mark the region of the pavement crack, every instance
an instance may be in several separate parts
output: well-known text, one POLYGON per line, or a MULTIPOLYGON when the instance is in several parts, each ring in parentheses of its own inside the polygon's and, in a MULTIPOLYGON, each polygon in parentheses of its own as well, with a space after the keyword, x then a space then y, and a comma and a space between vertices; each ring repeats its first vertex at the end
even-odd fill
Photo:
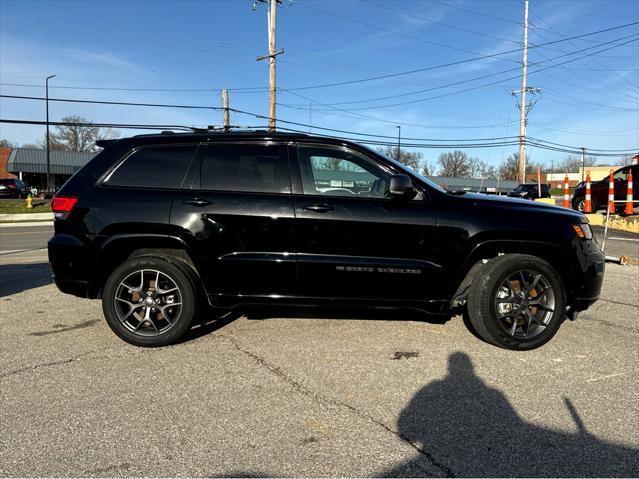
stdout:
POLYGON ((103 348, 86 352, 67 359, 38 364, 10 371, 0 374, 0 379, 1 379, 18 374, 31 371, 54 366, 67 364, 76 361, 85 356, 108 350, 113 348, 103 348))
POLYGON ((226 335, 221 335, 226 339, 239 351, 251 358, 260 366, 265 368, 287 383, 300 393, 309 397, 316 402, 330 405, 346 409, 360 417, 379 426, 408 444, 427 460, 430 464, 443 472, 446 477, 457 477, 452 469, 438 461, 434 456, 408 437, 392 428, 380 420, 348 403, 335 399, 314 391, 292 377, 280 368, 271 364, 263 358, 238 343, 233 337, 226 335))

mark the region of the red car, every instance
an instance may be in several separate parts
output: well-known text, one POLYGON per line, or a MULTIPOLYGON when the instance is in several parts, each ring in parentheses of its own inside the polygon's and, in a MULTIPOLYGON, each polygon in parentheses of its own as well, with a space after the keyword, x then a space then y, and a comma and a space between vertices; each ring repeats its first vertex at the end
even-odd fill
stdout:
MULTIPOLYGON (((634 198, 638 200, 639 190, 639 165, 630 165, 620 168, 614 172, 614 181, 615 201, 621 201, 625 202, 627 195, 628 175, 632 170, 634 198)), ((591 182, 591 192, 592 210, 595 212, 600 209, 607 209, 609 186, 609 176, 607 176, 600 180, 591 182)), ((581 183, 573 192, 572 205, 573 209, 583 212, 584 208, 586 188, 585 183, 581 183)), ((615 209, 617 213, 622 213, 625 207, 625 203, 615 203, 615 209)))

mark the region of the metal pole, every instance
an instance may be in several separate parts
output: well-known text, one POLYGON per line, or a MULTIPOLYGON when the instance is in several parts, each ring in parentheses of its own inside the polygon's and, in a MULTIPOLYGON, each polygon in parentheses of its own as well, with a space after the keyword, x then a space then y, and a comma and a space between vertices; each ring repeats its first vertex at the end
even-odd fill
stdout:
POLYGON ((401 158, 400 154, 401 150, 401 126, 396 126, 398 129, 398 137, 397 156, 397 161, 401 161, 400 158, 401 158))
POLYGON ((526 101, 527 79, 527 58, 528 36, 528 0, 524 0, 524 39, 523 52, 522 75, 521 101, 520 116, 519 154, 518 163, 518 174, 520 183, 526 183, 526 161, 525 154, 526 132, 526 101))
POLYGON ((582 147, 580 148, 582 153, 581 156, 581 180, 583 183, 584 179, 585 161, 585 147, 582 147))
POLYGON ((48 83, 50 79, 55 77, 57 75, 53 75, 46 77, 45 81, 46 99, 45 104, 46 102, 46 183, 47 191, 53 191, 53 188, 51 184, 50 157, 50 144, 49 121, 49 104, 48 83))

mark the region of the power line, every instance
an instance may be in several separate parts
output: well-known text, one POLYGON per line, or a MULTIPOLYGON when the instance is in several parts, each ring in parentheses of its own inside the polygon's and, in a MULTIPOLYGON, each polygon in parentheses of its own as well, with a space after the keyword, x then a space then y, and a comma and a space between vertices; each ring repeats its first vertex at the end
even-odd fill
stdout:
POLYGON ((515 20, 503 18, 469 9, 457 6, 449 3, 445 3, 437 0, 429 0, 433 3, 452 8, 469 13, 485 17, 494 19, 500 21, 521 26, 521 22, 515 20))
MULTIPOLYGON (((180 125, 108 123, 72 122, 54 121, 50 125, 61 126, 96 127, 130 129, 169 130, 176 130, 188 132, 198 131, 197 128, 180 125)), ((403 145, 407 147, 420 148, 458 148, 462 149, 477 148, 485 148, 509 146, 517 146, 518 140, 506 141, 498 141, 478 143, 450 143, 446 144, 432 143, 423 143, 427 141, 434 141, 426 139, 417 139, 409 138, 403 145)), ((526 143, 539 148, 570 153, 579 153, 581 148, 544 141, 539 139, 529 138, 526 143)), ((342 137, 342 139, 368 144, 396 146, 396 138, 385 135, 375 135, 353 132, 357 135, 365 135, 373 138, 369 139, 342 137), (384 138, 392 138, 392 140, 385 141, 384 138)), ((588 148, 591 156, 618 156, 635 153, 638 149, 614 150, 598 150, 588 148)), ((45 121, 34 120, 0 119, 0 123, 35 125, 46 125, 45 121)), ((283 127, 283 130, 305 134, 305 131, 283 127)), ((266 127, 260 126, 256 127, 243 127, 251 129, 266 127)), ((239 112, 248 115, 254 115, 248 112, 239 112)), ((327 136, 319 133, 314 136, 327 136)), ((452 141, 450 140, 434 140, 438 141, 452 141)), ((265 120, 269 118, 264 116, 265 120)), ((307 126, 303 124, 298 125, 307 126)), ((329 130, 330 128, 323 128, 329 130)))
MULTIPOLYGON (((287 91, 295 91, 333 87, 360 83, 402 76, 454 66, 471 62, 479 61, 513 53, 520 52, 522 48, 514 49, 452 62, 406 71, 381 75, 360 79, 331 83, 288 88, 287 91)), ((194 92, 203 91, 221 91, 221 88, 177 89, 130 88, 90 87, 60 86, 50 87, 55 88, 118 91, 190 91, 194 92)), ((639 24, 639 21, 630 23, 573 36, 561 39, 529 46, 530 50, 555 44, 629 27, 639 24)), ((256 93, 266 91, 268 87, 247 87, 245 88, 228 89, 229 91, 238 92, 256 93)), ((42 85, 9 83, 0 83, 0 85, 34 87, 42 88, 42 85)), ((452 5, 447 5, 453 8, 459 8, 452 5)))
MULTIPOLYGON (((368 27, 378 31, 382 31, 413 40, 419 41, 427 44, 471 54, 478 55, 478 53, 467 49, 456 47, 442 43, 429 40, 409 34, 388 29, 359 20, 312 6, 306 3, 299 3, 296 5, 301 5, 309 9, 328 15, 350 22, 368 27)), ((513 60, 503 60, 506 61, 515 61, 513 60)))
MULTIPOLYGON (((128 102, 104 101, 58 98, 50 98, 47 100, 54 102, 84 103, 91 104, 117 105, 130 106, 153 107, 171 108, 194 109, 219 110, 223 110, 223 108, 210 106, 189 105, 169 104, 144 103, 128 102)), ((0 98, 22 99, 27 100, 33 100, 46 101, 45 97, 26 96, 10 95, 0 94, 0 98)))
POLYGON ((407 11, 378 4, 370 0, 360 0, 367 4, 375 6, 377 8, 392 12, 406 15, 411 17, 447 28, 489 38, 491 38, 510 43, 519 44, 517 41, 483 32, 477 31, 435 20, 418 15, 413 12, 407 12, 407 11))
MULTIPOLYGON (((361 83, 390 78, 439 69, 492 58, 513 53, 521 52, 523 48, 509 50, 451 62, 420 68, 412 70, 376 76, 354 80, 306 86, 288 88, 288 91, 296 91, 340 86, 361 83)), ((529 49, 534 49, 549 45, 566 42, 567 41, 625 28, 639 24, 639 21, 612 27, 553 41, 529 46, 529 49)))
MULTIPOLYGON (((417 103, 446 97, 475 90, 521 78, 521 75, 514 76, 481 85, 430 97, 402 102, 380 105, 376 105, 367 107, 349 108, 345 109, 335 108, 330 104, 317 103, 342 112, 349 112, 374 109, 381 109, 417 103)), ((634 39, 594 52, 579 57, 531 71, 529 75, 540 72, 582 59, 583 57, 593 55, 637 41, 639 38, 634 39)), ((477 79, 484 78, 504 73, 503 71, 498 73, 487 75, 473 79, 456 82, 447 86, 451 86, 477 80, 477 79)), ((619 39, 609 41, 597 46, 604 45, 608 43, 619 41, 619 39)), ((296 94, 308 100, 312 100, 299 94, 296 94)), ((285 89, 290 93, 295 93, 290 89, 285 89)), ((444 86, 433 88, 434 89, 444 88, 444 86)), ((583 51, 596 47, 589 47, 583 51)), ((624 38, 638 35, 634 34, 624 38)), ((571 54, 579 53, 578 51, 571 54)))
MULTIPOLYGON (((365 103, 387 99, 404 97, 450 87, 472 82, 514 71, 518 71, 521 67, 516 67, 472 78, 424 89, 397 94, 365 99, 331 103, 327 104, 332 106, 365 103)), ((588 50, 600 47, 604 45, 627 39, 637 35, 636 33, 628 36, 621 37, 611 41, 605 42, 579 50, 571 52, 567 52, 561 55, 551 58, 546 58, 547 61, 553 61, 557 59, 578 54, 588 50)), ((291 89, 284 89, 287 91, 291 91, 291 89)))
MULTIPOLYGON (((111 87, 85 87, 61 85, 57 86, 49 86, 50 89, 90 90, 111 91, 142 91, 165 92, 221 92, 222 88, 209 88, 187 89, 175 89, 153 88, 133 88, 111 87)), ((268 91, 268 87, 247 87, 245 88, 227 89, 230 91, 237 93, 260 93, 268 91)), ((37 84, 5 83, 3 81, 0 85, 5 86, 13 86, 26 87, 41 88, 44 86, 37 84)))

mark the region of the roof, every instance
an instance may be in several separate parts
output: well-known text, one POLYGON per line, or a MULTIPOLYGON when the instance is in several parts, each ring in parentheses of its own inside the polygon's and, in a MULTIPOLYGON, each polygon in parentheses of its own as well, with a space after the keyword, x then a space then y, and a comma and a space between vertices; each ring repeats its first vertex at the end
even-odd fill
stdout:
MULTIPOLYGON (((46 161, 46 150, 42 149, 28 148, 16 148, 11 151, 7 164, 7 171, 14 173, 20 172, 27 173, 38 173, 47 174, 46 161)), ((59 175, 71 175, 97 154, 97 152, 79 152, 60 150, 50 150, 50 157, 51 173, 59 175)))

